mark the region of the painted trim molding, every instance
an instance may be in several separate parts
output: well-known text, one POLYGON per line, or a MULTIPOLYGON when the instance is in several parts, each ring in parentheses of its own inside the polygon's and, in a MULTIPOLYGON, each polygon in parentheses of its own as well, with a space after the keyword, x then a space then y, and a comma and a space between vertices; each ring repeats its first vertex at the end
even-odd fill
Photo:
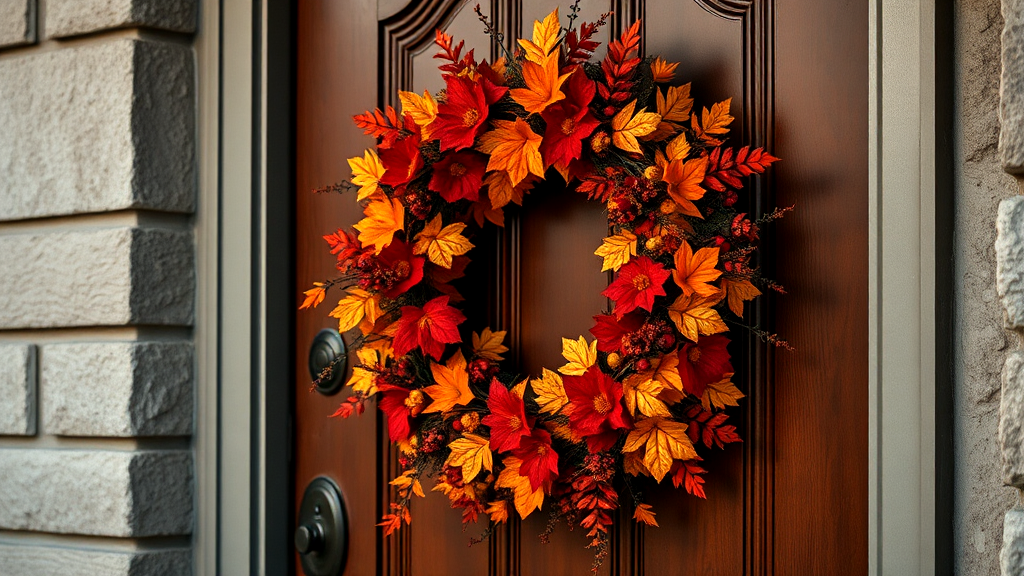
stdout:
MULTIPOLYGON (((288 0, 202 2, 200 30, 196 43, 199 72, 200 197, 198 214, 199 300, 196 336, 199 370, 196 446, 197 476, 196 576, 274 574, 288 560, 287 543, 280 542, 281 509, 268 507, 267 495, 281 489, 280 479, 272 474, 288 462, 271 440, 287 423, 267 411, 281 363, 268 350, 268 333, 280 326, 281 316, 272 306, 278 286, 270 283, 283 255, 270 253, 272 242, 286 232, 266 220, 287 190, 285 148, 274 147, 271 137, 287 129, 274 122, 291 117, 286 101, 272 86, 281 73, 281 51, 290 49, 272 24, 291 8, 288 0)), ((936 113, 946 96, 937 66, 943 47, 944 0, 869 0, 869 195, 870 208, 869 377, 869 563, 871 575, 928 575, 945 570, 936 561, 943 535, 937 532, 938 488, 942 467, 937 457, 943 400, 942 343, 937 338, 945 273, 938 262, 945 258, 941 221, 946 199, 936 175, 941 166, 936 113)))

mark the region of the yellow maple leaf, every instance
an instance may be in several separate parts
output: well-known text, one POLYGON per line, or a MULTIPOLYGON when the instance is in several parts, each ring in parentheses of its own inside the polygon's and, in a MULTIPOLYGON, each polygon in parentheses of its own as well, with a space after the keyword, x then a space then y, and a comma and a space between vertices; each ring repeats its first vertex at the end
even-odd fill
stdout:
POLYGON ((644 464, 659 483, 669 471, 674 460, 687 460, 698 457, 686 432, 687 425, 676 421, 661 417, 655 417, 638 421, 634 430, 630 432, 622 449, 623 452, 633 452, 645 447, 644 464))
POLYGON ((522 71, 526 88, 515 88, 510 91, 513 100, 523 106, 526 111, 531 114, 543 112, 548 106, 565 98, 564 93, 559 89, 570 74, 559 75, 557 58, 548 58, 544 65, 528 61, 523 64, 522 71))
POLYGON ((495 129, 485 133, 478 139, 477 150, 490 155, 487 170, 502 170, 508 173, 512 186, 516 186, 530 174, 543 178, 544 172, 542 158, 539 149, 543 137, 533 132, 529 124, 517 117, 514 121, 502 120, 494 120, 495 129))
POLYGON ((511 392, 520 399, 524 399, 526 388, 529 382, 529 378, 525 378, 511 388, 511 392))
POLYGON ((652 377, 654 373, 653 368, 644 372, 632 375, 626 378, 623 383, 624 398, 628 409, 632 415, 636 416, 638 412, 649 417, 657 416, 670 417, 669 407, 657 397, 666 387, 652 377))
POLYGON ((361 187, 357 194, 357 200, 362 200, 371 196, 380 191, 379 183, 385 172, 382 162, 374 150, 366 150, 363 157, 356 156, 347 160, 352 172, 352 183, 361 187))
POLYGON ((453 257, 465 254, 475 246, 461 233, 466 227, 465 223, 458 222, 442 227, 442 217, 438 213, 416 237, 416 241, 413 247, 413 254, 420 254, 426 253, 431 262, 445 268, 451 268, 453 257))
POLYGON ((728 126, 735 118, 729 114, 731 103, 731 98, 715 104, 710 109, 704 108, 702 113, 701 122, 703 132, 708 134, 719 135, 725 134, 729 132, 728 126))
POLYGON ((629 452, 623 454, 623 468, 625 472, 633 476, 640 476, 641 474, 645 476, 650 476, 650 473, 643 462, 643 458, 639 452, 629 452))
POLYGON ((654 83, 667 83, 672 81, 674 77, 675 71, 679 64, 678 62, 670 63, 664 60, 659 56, 651 64, 651 69, 654 83))
POLYGON ((355 352, 361 366, 353 366, 352 375, 346 385, 351 386, 355 392, 363 393, 369 397, 378 391, 374 381, 376 374, 373 369, 378 365, 378 352, 369 348, 362 348, 355 352))
POLYGON ((681 134, 673 139, 666 147, 666 154, 669 161, 685 159, 685 157, 690 153, 690 145, 685 134, 681 134))
POLYGON ((722 319, 718 311, 711 307, 716 303, 715 297, 703 297, 693 291, 690 295, 680 295, 668 308, 669 316, 684 337, 696 343, 699 335, 710 335, 728 331, 728 328, 722 319))
POLYGON ((518 184, 513 186, 508 173, 502 170, 488 173, 484 180, 484 185, 488 186, 488 194, 491 204, 494 209, 500 209, 511 202, 521 205, 523 200, 524 194, 533 187, 534 182, 532 177, 528 177, 518 184))
POLYGON ((540 409, 541 413, 557 414, 569 401, 560 375, 546 368, 543 368, 541 378, 535 378, 531 380, 531 387, 537 396, 536 400, 540 409))
POLYGON ((557 370, 562 374, 577 376, 585 373, 587 369, 595 364, 597 359, 597 342, 596 340, 588 345, 584 337, 580 336, 578 340, 573 340, 562 337, 562 354, 568 363, 557 370))
POLYGON ((739 406, 738 401, 746 396, 734 385, 731 380, 733 373, 726 373, 719 382, 709 384, 705 389, 701 402, 705 410, 709 411, 714 407, 722 409, 728 406, 739 406))
POLYGON ((705 193, 705 189, 700 186, 704 179, 708 162, 706 156, 685 161, 680 158, 673 160, 665 167, 662 180, 668 184, 667 189, 672 200, 678 204, 681 212, 691 216, 702 218, 702 216, 692 201, 701 199, 705 193))
POLYGON ((675 266, 673 277, 676 283, 683 291, 684 295, 688 296, 694 293, 707 298, 718 294, 718 288, 711 284, 723 273, 715 268, 718 262, 719 248, 701 248, 695 254, 688 242, 684 241, 674 256, 675 266))
POLYGON ((728 306, 735 315, 742 318, 744 309, 744 302, 755 298, 761 294, 761 291, 757 288, 748 280, 730 280, 722 277, 721 282, 721 289, 726 295, 728 306))
POLYGON ((400 91, 398 92, 403 115, 409 115, 417 125, 421 127, 421 135, 424 140, 431 140, 431 131, 430 126, 436 117, 438 110, 438 104, 426 89, 422 97, 414 92, 400 91))
POLYGON ((326 294, 326 288, 324 288, 324 284, 319 282, 314 282, 314 288, 303 292, 305 299, 299 308, 300 310, 312 307, 314 308, 324 301, 326 294))
POLYGON ((468 483, 472 481, 482 469, 492 471, 493 461, 493 456, 489 446, 489 439, 475 434, 466 433, 460 438, 448 444, 451 452, 444 465, 461 467, 464 482, 468 483))
POLYGON ((444 413, 449 411, 457 405, 467 405, 474 399, 474 395, 469 386, 469 379, 468 374, 464 366, 448 366, 432 363, 430 367, 435 384, 426 387, 422 390, 431 398, 433 402, 422 412, 427 413, 439 412, 444 413))
POLYGON ((531 485, 528 477, 520 475, 521 460, 514 456, 508 456, 502 461, 505 467, 500 474, 495 484, 497 488, 508 488, 513 490, 515 507, 521 518, 525 519, 533 511, 541 508, 544 498, 544 492, 542 486, 534 490, 531 485))
POLYGON ((506 331, 492 331, 488 326, 480 333, 472 332, 472 347, 475 355, 479 357, 498 362, 504 359, 501 354, 508 351, 508 348, 502 343, 507 333, 506 331))
POLYGON ((426 498, 419 479, 414 477, 417 473, 417 469, 411 469, 406 471, 401 475, 389 482, 389 484, 395 486, 401 491, 405 491, 409 490, 420 498, 426 498))
POLYGON ((642 139, 646 140, 661 141, 682 130, 683 124, 690 117, 693 101, 690 97, 690 83, 682 86, 670 86, 664 92, 656 90, 656 106, 661 119, 656 129, 642 139))
POLYGON ((659 113, 647 112, 645 107, 634 115, 636 99, 628 104, 613 118, 612 123, 613 132, 612 137, 613 144, 620 149, 630 152, 638 153, 642 152, 637 138, 648 135, 656 129, 661 119, 659 113))
POLYGON ((357 326, 365 318, 370 322, 374 324, 383 313, 379 306, 379 296, 358 288, 350 288, 346 297, 339 301, 338 305, 328 316, 339 319, 339 332, 345 332, 357 326))
POLYGON ((602 272, 610 269, 616 271, 623 265, 629 261, 631 257, 636 255, 637 237, 628 230, 624 230, 618 234, 604 238, 601 246, 596 250, 594 254, 603 258, 603 263, 602 272))
POLYGON ((393 240, 394 233, 404 229, 404 209, 399 199, 379 198, 370 202, 364 210, 365 217, 353 227, 360 232, 358 238, 364 248, 373 245, 377 254, 393 240))
POLYGON ((553 50, 558 44, 561 30, 557 8, 540 21, 534 21, 532 41, 521 39, 517 40, 524 51, 526 59, 530 62, 542 64, 551 57, 553 50))
POLYGON ((660 91, 657 92, 656 100, 658 113, 662 116, 662 121, 677 123, 682 123, 688 120, 692 109, 693 100, 690 96, 690 90, 691 86, 689 83, 681 86, 672 86, 667 88, 664 92, 660 91))
POLYGON ((636 508, 633 517, 638 523, 642 523, 649 526, 660 527, 655 519, 656 513, 651 510, 652 506, 644 503, 639 503, 636 508))
MULTIPOLYGON (((679 361, 677 352, 673 351, 664 355, 659 359, 652 363, 654 370, 653 379, 662 384, 665 389, 659 397, 665 401, 669 391, 674 390, 681 392, 683 391, 683 386, 681 378, 678 371, 678 365, 679 361)), ((677 397, 673 396, 669 403, 673 403, 682 399, 681 395, 677 397)))

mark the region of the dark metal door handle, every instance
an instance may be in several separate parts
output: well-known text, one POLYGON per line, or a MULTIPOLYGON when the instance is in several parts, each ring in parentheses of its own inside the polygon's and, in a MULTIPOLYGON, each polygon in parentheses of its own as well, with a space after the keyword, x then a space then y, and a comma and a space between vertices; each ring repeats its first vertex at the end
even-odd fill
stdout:
POLYGON ((307 486, 300 507, 294 539, 296 551, 300 554, 300 559, 304 574, 308 576, 340 576, 344 568, 347 553, 348 537, 345 511, 340 491, 333 481, 325 477, 318 477, 307 486))

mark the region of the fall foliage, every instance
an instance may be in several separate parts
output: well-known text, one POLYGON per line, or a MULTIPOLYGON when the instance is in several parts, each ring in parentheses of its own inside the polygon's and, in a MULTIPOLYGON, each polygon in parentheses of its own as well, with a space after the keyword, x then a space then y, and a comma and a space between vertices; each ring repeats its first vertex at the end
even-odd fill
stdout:
POLYGON ((533 24, 531 38, 507 42, 478 7, 477 14, 504 56, 490 63, 442 30, 434 35, 444 90, 398 92, 399 109, 389 106, 355 115, 355 123, 376 145, 347 160, 351 179, 321 191, 354 191, 364 216, 353 228, 324 235, 338 277, 317 280, 302 295, 300 309, 314 309, 331 295, 338 303, 330 312, 354 353, 348 392, 332 416, 342 419, 362 413, 375 400, 397 454, 398 474, 389 483, 392 499, 379 524, 386 536, 413 522, 411 499, 425 496, 422 482, 428 477, 469 525, 479 521, 491 526, 542 512, 583 530, 595 554, 595 568, 609 553, 609 532, 620 506, 649 529, 658 528, 657 503, 643 498, 647 485, 669 481, 688 495, 707 499, 704 457, 742 439, 726 410, 738 407, 747 387, 733 366, 728 344, 736 332, 778 345, 789 345, 760 327, 760 307, 745 307, 765 290, 783 291, 757 267, 763 229, 789 209, 759 214, 760 204, 743 199, 745 180, 763 173, 778 160, 761 147, 727 145, 734 118, 730 100, 696 103, 686 78, 677 79, 679 63, 640 54, 642 23, 629 24, 596 62, 597 36, 612 14, 581 23, 574 7, 564 28, 556 9, 533 24), (483 228, 530 209, 533 195, 551 194, 551 180, 605 207, 609 231, 594 251, 608 277, 606 310, 595 310, 589 337, 561 337, 563 365, 542 368, 539 374, 519 374, 516 328, 468 326, 463 301, 484 298, 479 284, 462 280, 477 254, 483 228))

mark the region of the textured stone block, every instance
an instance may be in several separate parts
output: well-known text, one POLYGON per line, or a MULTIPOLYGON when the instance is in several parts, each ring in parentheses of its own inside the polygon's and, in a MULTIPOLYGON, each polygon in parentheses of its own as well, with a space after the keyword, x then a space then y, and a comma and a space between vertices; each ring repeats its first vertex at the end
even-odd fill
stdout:
POLYGON ((34 435, 36 431, 36 347, 28 344, 0 344, 0 435, 34 435))
POLYGON ((197 0, 47 0, 45 29, 47 37, 63 37, 87 33, 105 29, 140 26, 189 33, 194 32, 196 26, 197 0))
POLYGON ((1002 374, 1002 388, 999 429, 1003 466, 1003 484, 1024 489, 1024 354, 1015 351, 1007 357, 1002 374))
POLYGON ((0 449, 0 528, 5 529, 119 537, 137 537, 190 534, 192 529, 193 481, 192 457, 188 451, 154 451, 132 452, 27 449, 0 449))
POLYGON ((1000 554, 1001 576, 1019 576, 1024 573, 1024 510, 1015 509, 1007 511, 1004 518, 1002 550, 1000 554))
POLYGON ((0 60, 0 181, 0 221, 135 208, 177 212, 192 212, 195 201, 195 110, 193 53, 189 47, 172 44, 124 39, 0 60))
POLYGON ((40 363, 44 430, 50 434, 77 436, 146 436, 189 435, 192 430, 193 400, 193 357, 191 343, 151 342, 107 342, 103 343, 62 344, 47 345, 42 348, 40 363))
POLYGON ((1013 329, 1024 329, 1024 196, 1017 196, 1000 201, 997 222, 997 237, 995 245, 997 266, 996 273, 996 287, 1005 312, 1006 327, 1013 329))
POLYGON ((7 544, 0 544, 0 574, 22 576, 125 576, 187 576, 192 574, 192 553, 187 550, 164 550, 152 552, 133 552, 7 544))
POLYGON ((194 250, 191 233, 156 229, 130 228, 115 228, 76 232, 58 232, 47 234, 20 234, 0 236, 0 314, 0 328, 32 328, 139 324, 190 325, 192 321, 195 289, 194 250))
POLYGON ((0 47, 14 46, 31 43, 35 41, 36 0, 0 0, 0 47))
POLYGON ((1004 24, 1002 35, 1002 67, 1000 87, 1000 129, 999 146, 1003 167, 1007 172, 1018 174, 1024 173, 1024 0, 1003 0, 1002 5, 1004 24))

